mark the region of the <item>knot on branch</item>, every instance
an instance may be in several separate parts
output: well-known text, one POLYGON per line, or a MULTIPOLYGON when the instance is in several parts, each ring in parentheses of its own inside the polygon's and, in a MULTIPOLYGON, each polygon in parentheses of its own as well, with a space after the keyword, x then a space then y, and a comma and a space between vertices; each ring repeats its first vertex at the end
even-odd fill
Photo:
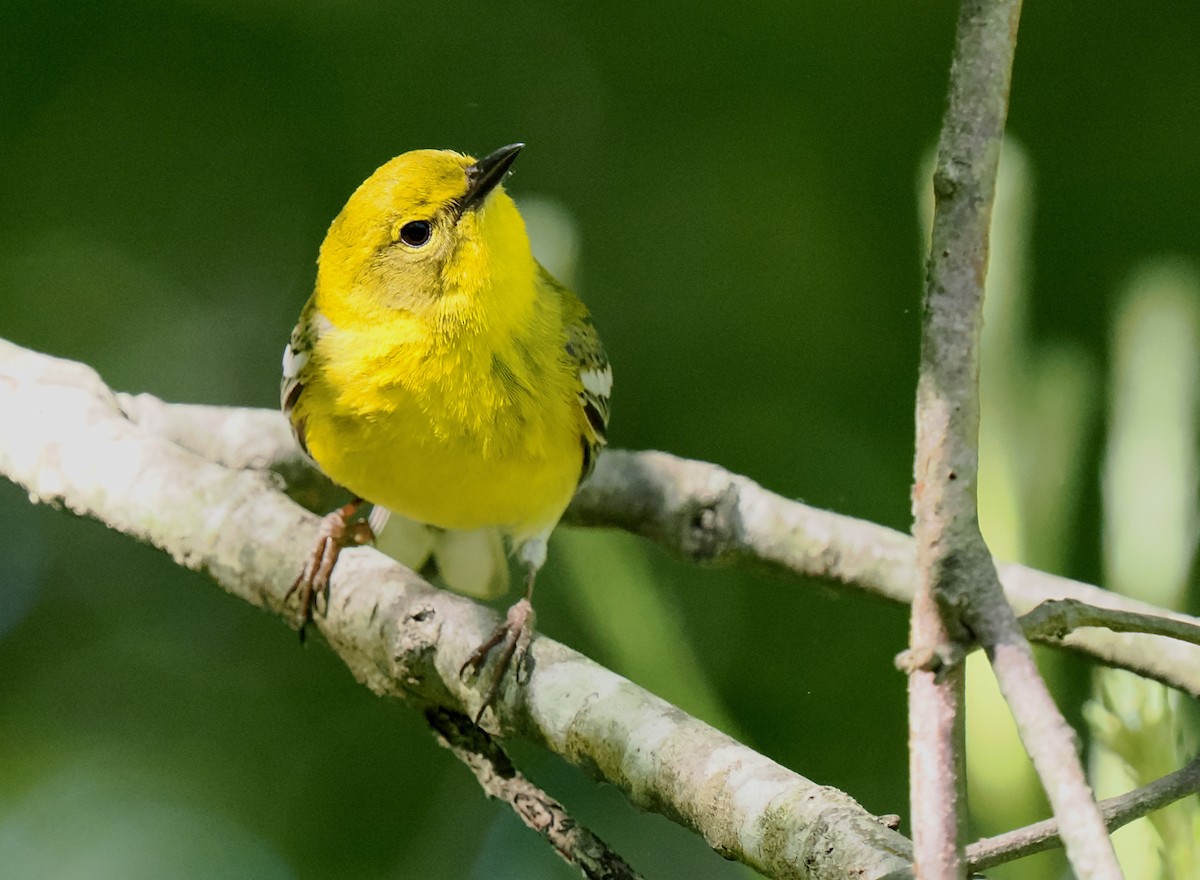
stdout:
POLYGON ((970 165, 961 159, 953 157, 947 157, 944 161, 939 163, 935 169, 933 180, 935 196, 940 199, 948 199, 954 196, 968 180, 970 175, 970 165))
POLYGON ((920 671, 932 673, 939 684, 951 672, 963 662, 969 650, 965 645, 956 642, 916 647, 900 652, 893 661, 896 668, 907 675, 920 671))
POLYGON ((931 565, 933 594, 940 616, 950 638, 961 649, 974 643, 977 637, 970 627, 970 619, 978 617, 971 607, 975 589, 981 584, 998 583, 991 557, 976 528, 972 525, 968 528, 964 539, 955 541, 951 549, 940 552, 931 565))
MULTIPOLYGON (((855 801, 843 792, 827 786, 816 786, 805 798, 811 801, 823 801, 828 803, 809 824, 797 841, 808 876, 817 877, 843 876, 845 866, 837 863, 838 840, 846 827, 858 827, 867 838, 885 839, 887 833, 884 825, 873 816, 866 815, 855 801)), ((908 859, 910 853, 904 852, 897 854, 908 859)))
MULTIPOLYGON (((409 687, 418 688, 424 679, 422 668, 435 651, 441 629, 441 618, 433 603, 421 603, 417 604, 405 614, 390 624, 395 627, 390 642, 392 646, 391 657, 394 676, 409 687)), ((387 614, 381 625, 386 629, 390 625, 387 614)), ((378 616, 378 607, 373 611, 372 618, 378 616)))
POLYGON ((685 517, 681 544, 684 551, 692 560, 699 562, 710 562, 724 554, 729 548, 736 524, 738 495, 737 488, 731 483, 726 483, 720 490, 697 497, 684 512, 685 517))

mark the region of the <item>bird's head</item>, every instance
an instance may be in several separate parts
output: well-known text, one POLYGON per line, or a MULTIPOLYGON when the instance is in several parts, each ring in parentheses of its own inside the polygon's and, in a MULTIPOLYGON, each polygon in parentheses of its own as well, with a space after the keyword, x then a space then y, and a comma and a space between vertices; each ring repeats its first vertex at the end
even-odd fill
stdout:
MULTIPOLYGON (((452 297, 472 303, 498 285, 529 284, 536 270, 523 220, 501 183, 524 144, 508 145, 480 160, 453 151, 419 150, 402 154, 380 167, 356 190, 332 224, 320 251, 317 288, 322 297, 352 297, 362 307, 421 311, 452 297)), ((334 303, 322 303, 323 310, 329 310, 334 303)))

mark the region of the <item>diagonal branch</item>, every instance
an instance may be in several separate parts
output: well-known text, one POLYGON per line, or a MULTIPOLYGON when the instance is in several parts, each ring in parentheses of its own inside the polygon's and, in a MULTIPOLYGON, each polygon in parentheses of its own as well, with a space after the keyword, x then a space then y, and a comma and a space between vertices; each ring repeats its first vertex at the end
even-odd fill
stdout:
MULTIPOLYGON (((884 526, 808 506, 768 491, 753 481, 710 463, 685 459, 664 452, 607 450, 569 510, 566 522, 578 526, 619 528, 643 536, 694 562, 748 568, 788 578, 823 578, 853 590, 898 603, 911 603, 917 580, 915 546, 912 537, 884 526)), ((149 395, 117 395, 123 412, 141 428, 232 469, 272 470, 283 475, 290 496, 312 510, 328 510, 341 498, 299 452, 283 417, 275 410, 167 403, 149 395)), ((1152 635, 1084 630, 1059 638, 1033 633, 1032 640, 1067 648, 1105 664, 1131 671, 1200 697, 1200 648, 1152 635)), ((1019 614, 1050 599, 1074 599, 1090 605, 1200 626, 1200 619, 1138 601, 1098 587, 1011 563, 1000 563, 999 573, 1008 601, 1019 614)))
MULTIPOLYGON (((1200 756, 1184 767, 1147 785, 1121 795, 1101 801, 1098 805, 1110 832, 1181 799, 1200 792, 1200 756)), ((978 841, 967 848, 967 857, 972 871, 979 871, 1062 845, 1056 820, 1050 819, 1003 834, 978 841)))
POLYGON ((1120 868, 1075 749, 1074 734, 1055 705, 1037 669, 1032 652, 1003 593, 992 558, 979 531, 977 505, 979 402, 979 345, 995 178, 1006 116, 1021 0, 963 0, 958 23, 948 98, 934 175, 935 206, 925 298, 917 405, 917 447, 913 498, 918 564, 923 579, 913 602, 910 678, 910 738, 915 860, 918 876, 951 880, 964 876, 961 831, 965 797, 962 788, 962 668, 937 669, 937 657, 958 654, 973 637, 986 649, 1021 736, 1058 819, 1070 862, 1079 878, 1121 878, 1120 868))
MULTIPOLYGON (((909 843, 845 794, 799 776, 550 639, 539 636, 532 644, 533 672, 524 687, 505 687, 496 706, 498 726, 542 745, 619 788, 636 807, 657 812, 703 835, 711 847, 770 876, 832 880, 849 876, 875 878, 907 872, 909 843)), ((112 393, 88 367, 34 353, 0 340, 0 409, 5 423, 21 430, 0 432, 0 473, 25 487, 33 500, 66 508, 159 547, 184 566, 207 573, 227 591, 291 622, 295 616, 283 600, 316 530, 318 520, 284 496, 262 472, 229 469, 191 453, 127 419, 112 393)), ((434 589, 410 571, 368 547, 345 551, 332 580, 327 612, 315 624, 357 678, 378 694, 400 698, 423 711, 436 706, 471 715, 480 696, 457 676, 462 662, 495 626, 494 613, 462 597, 434 589)))
POLYGON ((611 848, 570 816, 562 805, 533 784, 518 771, 494 739, 464 715, 440 708, 430 708, 425 717, 441 743, 471 770, 487 795, 508 804, 525 825, 543 837, 566 862, 578 868, 587 880, 641 880, 640 876, 611 848))

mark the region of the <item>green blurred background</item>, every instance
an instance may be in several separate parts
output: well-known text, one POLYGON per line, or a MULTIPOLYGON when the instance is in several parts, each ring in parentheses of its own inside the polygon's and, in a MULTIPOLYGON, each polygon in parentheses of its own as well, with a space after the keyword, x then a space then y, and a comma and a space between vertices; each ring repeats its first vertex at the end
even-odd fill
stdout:
MULTIPOLYGON (((313 283, 315 253, 327 225, 354 187, 388 157, 415 147, 449 147, 480 154, 517 139, 528 144, 507 187, 520 202, 556 205, 579 248, 568 272, 595 314, 617 374, 611 442, 716 461, 789 497, 907 530, 923 232, 916 180, 941 118, 956 8, 951 2, 767 3, 741 7, 659 2, 591 10, 566 4, 283 2, 279 0, 95 3, 44 2, 0 7, 0 337, 94 365, 113 387, 183 401, 276 407, 281 348, 313 283)), ((132 541, 41 507, 3 483, 0 505, 0 865, 14 878, 573 877, 435 743, 414 713, 367 693, 319 641, 302 650, 290 629, 132 541)), ((1036 480, 1021 463, 991 479, 997 549, 1093 582, 1105 577, 1101 483, 1113 318, 1135 269, 1163 254, 1179 256, 1184 289, 1200 256, 1200 4, 1180 2, 1027 4, 1017 62, 1009 127, 1025 150, 1010 260, 1027 268, 1003 282, 1019 307, 989 368, 1016 376, 991 409, 996 448, 1064 453, 1036 480), (1032 509, 1046 528, 1041 549, 1016 535, 1032 509)), ((630 537, 576 534, 557 538, 539 590, 540 628, 725 729, 799 773, 849 791, 874 813, 907 813, 904 680, 891 664, 907 638, 904 610, 822 586, 689 567, 630 537), (652 622, 635 640, 620 625, 623 615, 652 622)), ((650 877, 746 875, 667 822, 637 813, 561 761, 516 745, 523 767, 650 877)), ((980 830, 1040 808, 1017 771, 1011 786, 976 795, 980 830)), ((1054 660, 1055 686, 1074 722, 1092 685, 1084 663, 1054 660)), ((1059 876, 1052 856, 1019 872, 994 876, 1059 876)), ((1191 533, 1176 600, 1187 605, 1191 533)))

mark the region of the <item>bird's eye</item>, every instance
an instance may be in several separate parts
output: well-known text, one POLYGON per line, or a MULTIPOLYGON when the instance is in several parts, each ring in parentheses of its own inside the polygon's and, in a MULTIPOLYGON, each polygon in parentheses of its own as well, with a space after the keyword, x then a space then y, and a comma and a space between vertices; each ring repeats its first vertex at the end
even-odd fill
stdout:
POLYGON ((431 237, 432 227, 430 222, 421 220, 405 223, 400 230, 400 239, 407 245, 414 247, 420 247, 427 243, 431 237))

